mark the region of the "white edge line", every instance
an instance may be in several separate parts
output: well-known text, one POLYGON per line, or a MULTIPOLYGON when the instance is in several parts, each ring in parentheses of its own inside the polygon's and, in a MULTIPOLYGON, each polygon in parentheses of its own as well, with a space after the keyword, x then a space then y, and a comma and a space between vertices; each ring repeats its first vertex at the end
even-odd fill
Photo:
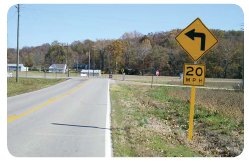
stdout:
POLYGON ((111 113, 110 95, 109 89, 110 85, 109 79, 108 78, 107 99, 107 106, 106 119, 106 123, 105 138, 105 157, 112 157, 112 148, 111 133, 111 126, 110 128, 111 123, 110 119, 111 113))

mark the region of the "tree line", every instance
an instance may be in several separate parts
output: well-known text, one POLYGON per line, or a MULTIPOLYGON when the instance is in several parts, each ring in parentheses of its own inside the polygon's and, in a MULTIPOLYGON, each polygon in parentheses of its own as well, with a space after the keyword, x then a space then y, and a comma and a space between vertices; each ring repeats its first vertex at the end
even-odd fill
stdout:
MULTIPOLYGON (((88 64, 90 54, 90 63, 91 69, 99 69, 106 73, 120 73, 123 68, 127 74, 150 75, 159 69, 161 75, 176 76, 183 71, 183 67, 184 63, 191 63, 193 62, 176 41, 175 38, 182 30, 176 29, 171 31, 163 32, 150 33, 144 35, 136 31, 124 33, 119 39, 105 39, 93 41, 88 39, 81 41, 75 41, 70 44, 63 43, 56 41, 52 42, 51 44, 47 43, 40 46, 32 47, 23 47, 20 51, 20 62, 34 70, 40 70, 47 69, 51 64, 58 63, 66 63, 72 70, 76 65, 88 64)), ((206 65, 206 77, 227 78, 243 78, 244 68, 244 31, 233 31, 211 30, 218 40, 218 44, 203 56, 198 62, 206 65)), ((7 48, 7 63, 16 63, 16 49, 12 48, 7 48)))

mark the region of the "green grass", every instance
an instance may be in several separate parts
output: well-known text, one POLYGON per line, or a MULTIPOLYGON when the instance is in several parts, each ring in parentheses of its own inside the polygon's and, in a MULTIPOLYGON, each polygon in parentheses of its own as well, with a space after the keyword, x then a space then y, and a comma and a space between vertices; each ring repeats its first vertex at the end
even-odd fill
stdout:
MULTIPOLYGON (((51 73, 47 72, 45 73, 41 71, 42 72, 36 71, 29 71, 27 72, 19 72, 19 76, 23 77, 30 76, 40 76, 45 78, 46 77, 55 77, 53 78, 60 77, 68 77, 68 73, 67 72, 65 73, 51 73)), ((69 76, 72 77, 79 77, 80 75, 80 73, 79 72, 71 71, 70 72, 69 76)), ((14 76, 16 75, 15 71, 13 71, 12 74, 14 76)))
POLYGON ((7 81, 7 95, 8 97, 18 95, 20 94, 29 92, 41 89, 58 83, 63 81, 66 79, 46 79, 28 78, 19 78, 19 80, 17 84, 16 82, 16 78, 8 78, 7 81))
POLYGON ((117 144, 116 147, 117 149, 115 153, 116 156, 130 157, 134 157, 137 156, 135 152, 132 148, 128 147, 125 145, 121 144, 117 144))
POLYGON ((158 152, 162 152, 165 157, 190 157, 201 156, 201 155, 197 153, 192 151, 192 150, 185 146, 181 145, 170 145, 163 140, 163 138, 157 135, 157 136, 152 137, 152 144, 151 142, 150 147, 158 152))
MULTIPOLYGON (((134 93, 134 87, 127 86, 123 85, 121 87, 114 84, 111 88, 112 108, 112 136, 114 151, 114 156, 129 156, 133 157, 142 156, 186 156, 202 156, 196 152, 196 151, 184 146, 179 145, 173 146, 162 139, 164 138, 163 134, 153 134, 153 130, 147 128, 152 115, 153 116, 157 117, 165 113, 159 109, 159 111, 153 110, 146 110, 146 108, 137 101, 134 95, 138 97, 137 92, 134 93)), ((166 116, 162 116, 163 119, 166 116)))
MULTIPOLYGON (((189 102, 170 96, 170 91, 177 91, 178 88, 164 87, 158 87, 148 92, 148 96, 149 95, 156 100, 158 100, 162 102, 166 102, 170 103, 170 109, 168 109, 168 111, 159 110, 157 113, 159 112, 158 116, 162 119, 167 119, 168 116, 176 116, 179 124, 182 125, 186 125, 188 121, 184 119, 188 119, 189 109, 189 102)), ((194 119, 208 126, 209 126, 208 129, 213 130, 221 130, 225 133, 228 133, 232 131, 236 131, 242 125, 243 121, 237 121, 233 118, 226 117, 226 116, 216 111, 210 111, 204 107, 199 105, 195 105, 195 114, 194 119)), ((185 87, 186 91, 188 90, 185 87)), ((180 88, 178 89, 182 89, 184 88, 180 88)))
POLYGON ((226 109, 220 106, 218 103, 224 101, 221 99, 228 100, 234 97, 240 101, 233 100, 233 109, 235 114, 241 114, 237 112, 241 110, 240 105, 243 99, 243 95, 237 93, 239 92, 215 92, 216 97, 210 89, 204 93, 209 93, 219 100, 218 102, 211 100, 214 103, 206 102, 213 106, 212 110, 205 104, 196 103, 195 107, 194 126, 194 137, 192 142, 188 142, 187 138, 189 111, 189 103, 186 98, 176 97, 184 91, 190 92, 188 88, 164 87, 156 87, 132 85, 115 84, 111 86, 112 120, 112 135, 114 156, 156 156, 173 157, 212 156, 237 156, 242 152, 243 148, 243 129, 244 131, 243 116, 239 121, 232 116, 229 116, 218 109, 226 109))

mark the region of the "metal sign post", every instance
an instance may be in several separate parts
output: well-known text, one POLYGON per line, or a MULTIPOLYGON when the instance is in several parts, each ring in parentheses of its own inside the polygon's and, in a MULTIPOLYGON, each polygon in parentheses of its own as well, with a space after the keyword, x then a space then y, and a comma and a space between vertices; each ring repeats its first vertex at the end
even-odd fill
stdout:
POLYGON ((125 78, 124 68, 121 69, 122 77, 122 82, 123 80, 124 82, 125 78))
POLYGON ((190 102, 189 120, 188 139, 190 141, 192 141, 193 137, 194 119, 194 114, 195 108, 194 110, 195 102, 196 86, 204 86, 205 80, 205 65, 199 64, 197 64, 197 60, 198 60, 210 49, 215 45, 218 41, 214 36, 202 22, 198 17, 196 20, 195 20, 188 26, 177 35, 176 40, 186 52, 194 62, 194 64, 185 64, 184 67, 184 71, 183 84, 186 85, 191 85, 190 102))
POLYGON ((152 73, 151 77, 152 75, 151 82, 151 88, 152 88, 154 81, 154 74, 155 70, 154 67, 153 69, 151 65, 151 75, 152 73))
POLYGON ((188 140, 189 140, 191 141, 193 137, 193 133, 194 121, 194 112, 195 108, 194 110, 195 100, 196 88, 195 86, 191 86, 191 91, 190 102, 190 106, 189 119, 189 123, 188 136, 188 140))

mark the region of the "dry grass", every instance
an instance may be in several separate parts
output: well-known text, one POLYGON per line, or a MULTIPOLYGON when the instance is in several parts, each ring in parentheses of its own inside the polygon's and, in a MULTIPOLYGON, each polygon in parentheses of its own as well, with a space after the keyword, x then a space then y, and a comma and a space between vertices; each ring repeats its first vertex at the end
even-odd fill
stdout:
MULTIPOLYGON (((238 87, 238 83, 239 84, 243 83, 241 79, 230 79, 212 78, 206 78, 205 81, 205 87, 225 88, 232 89, 237 89, 242 87, 238 87)), ((153 84, 162 84, 179 85, 183 85, 183 81, 179 77, 173 76, 154 76, 153 79, 153 84)), ((125 81, 130 81, 142 83, 151 83, 152 81, 152 76, 148 76, 130 75, 126 75, 125 77, 125 81)), ((122 75, 115 74, 113 77, 114 80, 122 80, 122 75)), ((103 77, 107 77, 107 75, 103 75, 103 77)))
MULTIPOLYGON (((137 92, 143 92, 142 88, 138 91, 133 91, 132 88, 138 88, 125 86, 113 85, 111 86, 112 106, 112 136, 114 151, 114 156, 140 156, 144 157, 167 156, 200 156, 197 152, 190 149, 184 146, 180 146, 180 142, 174 138, 175 131, 172 131, 172 128, 168 126, 167 122, 163 122, 154 115, 153 116, 154 107, 150 106, 145 98, 140 98, 137 92)), ((153 104, 159 107, 163 105, 158 102, 149 102, 149 104, 153 104)))
MULTIPOLYGON (((234 119, 239 121, 243 121, 244 117, 244 93, 241 91, 233 91, 219 90, 201 89, 197 89, 196 92, 196 104, 202 107, 204 107, 208 110, 213 112, 217 112, 234 119)), ((189 101, 190 97, 190 89, 188 88, 177 88, 175 89, 170 91, 169 94, 170 96, 178 98, 184 101, 189 101)))
POLYGON ((203 95, 203 98, 198 97, 197 102, 195 118, 194 139, 191 143, 187 139, 188 117, 189 105, 187 97, 189 93, 187 89, 170 87, 161 87, 151 88, 148 86, 114 84, 112 84, 111 88, 112 108, 112 133, 114 152, 114 156, 146 156, 144 157, 159 156, 236 156, 240 154, 243 148, 243 111, 240 112, 241 108, 241 103, 243 109, 243 92, 229 92, 227 95, 225 90, 221 92, 201 90, 196 96, 203 95), (230 110, 233 106, 238 116, 242 117, 240 121, 235 120, 231 115, 217 109, 225 109, 230 103, 230 110), (223 106, 222 101, 230 100, 231 98, 235 99, 223 106), (205 96, 213 95, 212 100, 205 96))

